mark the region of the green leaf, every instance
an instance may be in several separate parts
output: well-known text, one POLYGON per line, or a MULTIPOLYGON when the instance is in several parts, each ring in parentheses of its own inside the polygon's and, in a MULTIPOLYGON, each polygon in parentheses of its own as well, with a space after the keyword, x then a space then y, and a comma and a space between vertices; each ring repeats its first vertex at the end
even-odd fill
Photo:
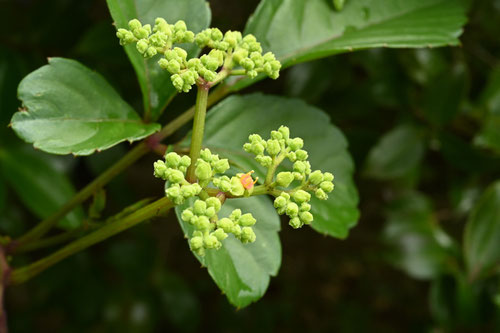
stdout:
MULTIPOLYGON (((128 22, 132 19, 137 18, 144 24, 154 25, 155 18, 161 17, 174 24, 177 20, 185 20, 188 29, 196 33, 208 27, 211 19, 211 14, 208 2, 201 0, 119 0, 106 0, 116 28, 128 28, 128 22)), ((160 54, 146 61, 137 51, 135 45, 128 45, 124 48, 136 72, 143 96, 144 109, 147 118, 155 120, 159 117, 166 106, 177 92, 171 83, 169 73, 161 69, 157 63, 161 56, 160 54)), ((187 50, 189 57, 196 56, 200 51, 194 43, 181 46, 187 50)))
POLYGON ((447 270, 446 263, 455 247, 452 239, 440 229, 434 217, 431 205, 429 200, 421 194, 414 192, 408 192, 401 197, 391 202, 387 214, 387 221, 384 228, 383 237, 385 241, 391 248, 388 258, 394 265, 402 269, 414 278, 423 279, 435 278, 447 270))
POLYGON ((75 61, 61 58, 51 58, 48 65, 41 67, 24 78, 21 82, 18 89, 18 96, 22 101, 26 110, 15 113, 12 119, 12 129, 24 140, 34 144, 34 147, 49 153, 60 154, 88 155, 98 150, 104 150, 126 140, 133 141, 149 136, 160 128, 160 124, 144 124, 135 112, 101 76, 75 61))
MULTIPOLYGON (((0 171, 10 186, 17 194, 21 201, 39 218, 44 219, 51 215, 69 200, 75 193, 74 189, 66 176, 57 168, 55 164, 48 160, 46 155, 37 152, 32 150, 25 150, 17 148, 11 149, 2 148, 0 151, 0 171)), ((69 229, 76 228, 81 224, 84 215, 81 207, 77 207, 76 209, 69 213, 59 222, 59 226, 69 229)))
POLYGON ((356 224, 359 217, 358 205, 358 194, 352 178, 354 167, 351 157, 347 150, 347 141, 339 129, 330 123, 329 117, 319 109, 308 105, 301 100, 257 94, 243 96, 232 96, 220 103, 209 112, 206 123, 204 145, 234 162, 244 171, 254 170, 261 180, 265 179, 265 169, 253 160, 253 156, 243 151, 243 145, 248 139, 248 135, 254 133, 260 134, 263 138, 268 138, 271 130, 277 129, 281 124, 289 127, 292 135, 304 138, 305 148, 309 153, 312 168, 332 172, 335 176, 335 189, 329 196, 328 201, 321 201, 313 198, 312 204, 314 219, 312 226, 318 232, 340 238, 345 238, 348 234, 348 230, 356 224))
MULTIPOLYGON (((240 199, 231 199, 226 201, 218 215, 225 218, 235 209, 240 208, 244 213, 251 212, 257 221, 253 228, 257 237, 255 242, 250 244, 243 244, 232 235, 223 241, 223 247, 218 250, 207 250, 205 257, 195 256, 207 268, 210 275, 217 285, 226 295, 230 303, 238 307, 244 307, 261 298, 267 289, 271 276, 275 276, 281 264, 281 246, 278 234, 280 227, 280 220, 269 198, 262 196, 240 199)), ((180 216, 183 210, 187 208, 187 204, 176 207, 176 214, 185 234, 191 236, 194 228, 189 224, 183 221, 180 216)))
MULTIPOLYGON (((466 22, 466 7, 463 1, 435 0, 390 0, 380 1, 354 0, 348 1, 341 12, 335 11, 331 1, 319 0, 262 0, 246 26, 245 33, 251 33, 255 35, 265 50, 274 52, 285 67, 302 62, 351 51, 379 47, 407 48, 412 47, 434 47, 459 44, 458 36, 462 33, 462 25, 466 22)), ((233 88, 238 89, 250 84, 251 80, 243 80, 233 88)))
POLYGON ((424 152, 424 138, 421 132, 416 128, 410 125, 399 125, 384 135, 374 147, 370 151, 366 161, 366 172, 370 177, 383 180, 398 178, 406 175, 416 168, 423 158, 424 152))
POLYGON ((484 118, 483 124, 481 129, 474 139, 474 143, 478 146, 488 148, 500 153, 500 67, 495 69, 492 73, 488 83, 481 97, 481 103, 486 110, 486 114, 484 118))
POLYGON ((470 215, 465 228, 464 239, 464 250, 467 267, 471 277, 476 277, 486 272, 490 269, 498 267, 500 263, 500 181, 497 181, 489 186, 480 198, 470 215))

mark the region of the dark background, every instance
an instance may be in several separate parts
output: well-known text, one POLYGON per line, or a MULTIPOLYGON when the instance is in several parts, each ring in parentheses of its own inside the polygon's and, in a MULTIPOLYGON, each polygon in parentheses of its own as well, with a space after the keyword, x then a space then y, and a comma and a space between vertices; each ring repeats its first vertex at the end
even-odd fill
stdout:
MULTIPOLYGON (((500 1, 477 1, 472 6, 461 47, 452 49, 400 50, 381 49, 341 55, 305 64, 286 70, 277 82, 263 81, 242 92, 258 91, 302 98, 326 111, 349 140, 351 153, 357 166, 356 181, 360 194, 361 219, 346 240, 327 238, 307 228, 296 232, 284 224, 281 233, 283 260, 279 275, 272 279, 267 293, 260 301, 242 310, 234 309, 191 254, 173 214, 167 219, 159 219, 143 224, 74 256, 57 265, 26 284, 8 289, 5 300, 11 332, 162 332, 166 331, 271 332, 308 331, 374 332, 429 331, 437 326, 429 307, 429 282, 414 280, 389 264, 387 258, 394 250, 382 243, 381 232, 385 221, 384 206, 397 189, 410 183, 430 197, 444 229, 460 241, 466 215, 453 213, 456 208, 452 191, 462 179, 473 179, 478 186, 486 185, 499 176, 498 159, 482 161, 474 156, 484 153, 473 148, 472 156, 445 156, 430 145, 416 183, 415 179, 407 178, 391 184, 372 180, 364 176, 363 167, 368 151, 381 136, 403 120, 428 127, 425 110, 429 103, 428 90, 436 72, 445 75, 454 67, 463 66, 466 77, 448 100, 462 110, 454 121, 434 136, 449 134, 467 146, 480 124, 466 115, 466 111, 474 106, 493 68, 499 63, 500 1), (491 167, 479 174, 482 163, 491 167), (471 166, 460 167, 465 159, 471 166)), ((105 0, 0 1, 0 66, 6 78, 0 89, 2 126, 6 126, 11 116, 17 109, 16 88, 21 78, 46 63, 46 58, 52 56, 72 58, 101 73, 131 105, 140 111, 142 103, 139 88, 131 65, 117 40, 105 0)), ((113 213, 143 196, 162 196, 163 186, 151 176, 152 163, 157 157, 150 154, 108 185, 108 212, 113 213)), ((124 144, 89 158, 62 157, 61 161, 77 189, 81 188, 130 147, 124 144)), ((259 1, 218 1, 210 1, 213 27, 243 31, 246 20, 259 1)), ((2 233, 18 235, 37 222, 10 191, 9 196, 9 211, 2 216, 0 227, 2 233)), ((177 98, 161 121, 165 123, 192 104, 194 96, 189 94, 177 98)), ((495 322, 494 310, 488 310, 472 325, 462 330, 492 330, 495 322)), ((42 256, 42 252, 21 260, 29 261, 42 256)), ((170 139, 174 142, 185 134, 187 129, 170 139)), ((18 140, 13 134, 5 140, 18 140)))

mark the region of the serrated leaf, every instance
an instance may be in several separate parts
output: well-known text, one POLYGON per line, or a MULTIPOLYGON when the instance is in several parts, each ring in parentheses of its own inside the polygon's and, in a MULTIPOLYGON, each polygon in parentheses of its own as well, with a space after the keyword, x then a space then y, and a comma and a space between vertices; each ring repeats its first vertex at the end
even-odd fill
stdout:
POLYGON ((484 273, 489 269, 496 267, 500 264, 500 181, 497 181, 489 186, 479 199, 470 215, 465 228, 464 237, 464 252, 468 270, 471 277, 477 277, 484 273))
POLYGON ((41 67, 24 78, 21 82, 18 89, 18 96, 27 110, 14 113, 12 120, 12 127, 19 137, 28 142, 33 143, 34 147, 49 153, 60 154, 88 155, 98 150, 104 150, 124 141, 135 141, 148 136, 160 129, 160 124, 144 124, 135 112, 101 76, 76 61, 62 58, 51 58, 48 65, 41 67))
MULTIPOLYGON (((218 250, 207 250, 204 257, 195 255, 202 265, 206 266, 210 275, 217 285, 226 295, 230 303, 238 307, 244 307, 261 298, 266 291, 269 284, 270 276, 275 276, 281 264, 281 246, 278 234, 280 227, 280 220, 269 198, 261 196, 241 199, 231 199, 226 201, 218 214, 220 218, 228 216, 235 209, 239 208, 245 213, 251 213, 257 220, 256 224, 252 227, 256 235, 256 242, 248 244, 243 244, 232 235, 223 241, 223 247, 218 250)), ((188 207, 188 203, 176 207, 176 214, 185 234, 191 236, 194 228, 190 224, 183 221, 180 216, 183 210, 188 207)))
MULTIPOLYGON (((154 20, 158 17, 164 18, 168 23, 173 24, 179 20, 184 20, 189 30, 196 33, 208 27, 211 19, 211 14, 208 2, 201 0, 185 0, 181 1, 175 0, 107 0, 109 10, 117 28, 128 28, 128 22, 132 19, 137 18, 144 24, 154 25, 154 20)), ((157 61, 161 58, 161 54, 146 60, 136 49, 135 45, 128 45, 124 48, 136 72, 143 96, 144 110, 151 120, 156 120, 169 102, 177 93, 170 80, 170 73, 160 68, 157 61)), ((188 57, 196 56, 200 51, 195 44, 186 44, 182 46, 188 53, 188 57)), ((120 42, 117 37, 116 43, 120 42)))
POLYGON ((406 175, 419 165, 424 155, 424 137, 420 130, 410 125, 399 125, 384 135, 370 151, 366 161, 365 171, 370 177, 384 180, 398 178, 406 175))
POLYGON ((253 156, 245 152, 242 147, 248 139, 248 135, 254 133, 260 134, 264 138, 268 138, 271 131, 284 124, 289 127, 292 135, 304 138, 305 148, 309 153, 312 168, 332 172, 335 176, 335 189, 329 196, 328 201, 321 201, 313 198, 311 203, 313 208, 314 220, 312 227, 319 232, 339 238, 345 238, 348 234, 348 230, 356 224, 359 217, 358 205, 358 194, 352 178, 354 167, 351 157, 347 150, 347 142, 343 134, 338 128, 331 124, 328 116, 320 110, 307 104, 300 100, 259 94, 254 94, 245 96, 231 96, 213 108, 207 116, 204 145, 213 151, 233 161, 244 171, 254 170, 261 180, 265 179, 265 169, 253 160, 253 156))
POLYGON ((402 269, 414 278, 423 279, 435 278, 447 270, 446 262, 450 258, 455 245, 452 239, 440 229, 434 217, 430 201, 422 195, 416 192, 409 192, 390 202, 387 212, 387 221, 383 233, 384 240, 391 248, 388 258, 394 265, 402 269))
MULTIPOLYGON (((244 33, 253 33, 262 44, 264 50, 273 52, 285 67, 302 62, 351 51, 379 47, 407 48, 420 47, 434 47, 459 44, 458 38, 466 21, 464 1, 432 0, 389 0, 383 1, 349 0, 340 12, 336 11, 330 1, 320 0, 262 0, 247 24, 244 33)), ((242 80, 232 88, 236 90, 251 84, 252 80, 242 80)))
MULTIPOLYGON (((2 148, 0 151, 0 171, 10 186, 17 194, 21 201, 39 218, 43 219, 49 217, 70 199, 75 194, 75 190, 66 176, 51 163, 47 160, 47 156, 32 150, 24 150, 17 147, 12 149, 2 148)), ((72 229, 80 226, 84 216, 82 208, 78 207, 69 213, 59 222, 59 226, 68 229, 72 229)))

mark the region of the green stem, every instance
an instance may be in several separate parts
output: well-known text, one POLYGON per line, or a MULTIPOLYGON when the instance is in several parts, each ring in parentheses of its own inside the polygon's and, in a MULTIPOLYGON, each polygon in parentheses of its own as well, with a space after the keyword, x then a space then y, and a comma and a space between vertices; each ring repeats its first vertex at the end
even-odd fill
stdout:
POLYGON ((277 156, 272 158, 272 165, 268 168, 268 172, 267 172, 265 181, 264 185, 270 185, 272 182, 277 168, 285 158, 286 157, 286 153, 281 153, 277 156))
POLYGON ((27 233, 18 239, 14 245, 17 246, 40 238, 46 234, 55 224, 75 207, 83 202, 101 188, 122 171, 150 150, 147 145, 141 142, 122 158, 79 192, 68 202, 55 213, 42 221, 27 233))
POLYGON ((187 180, 191 182, 196 182, 195 169, 195 164, 200 155, 203 139, 205 123, 209 86, 207 85, 197 85, 198 88, 196 101, 194 118, 190 151, 191 164, 187 172, 187 180))
POLYGON ((15 269, 11 273, 9 283, 14 285, 23 283, 60 261, 95 244, 153 217, 163 214, 174 206, 168 198, 164 197, 138 210, 124 218, 105 225, 99 229, 67 245, 54 253, 27 266, 15 269))
MULTIPOLYGON (((69 201, 55 213, 42 221, 24 235, 10 244, 8 248, 9 252, 22 244, 41 238, 62 218, 76 207, 87 199, 125 169, 151 150, 151 147, 146 144, 144 140, 124 156, 115 164, 79 192, 69 201)), ((161 141, 172 134, 192 119, 196 108, 192 107, 163 127, 161 131, 155 135, 157 141, 161 141)), ((221 85, 209 96, 207 104, 208 106, 212 105, 230 93, 229 89, 225 85, 221 85)))
POLYGON ((68 241, 74 238, 83 232, 80 228, 75 230, 68 231, 57 235, 43 239, 36 240, 28 243, 21 244, 13 249, 12 253, 23 253, 28 252, 55 245, 68 241))

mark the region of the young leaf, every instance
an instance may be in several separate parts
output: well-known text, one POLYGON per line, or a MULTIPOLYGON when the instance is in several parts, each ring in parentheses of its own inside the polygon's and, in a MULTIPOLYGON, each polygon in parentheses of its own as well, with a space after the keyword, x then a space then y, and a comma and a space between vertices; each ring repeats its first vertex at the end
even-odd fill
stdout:
MULTIPOLYGON (((432 0, 394 0, 378 1, 348 0, 341 12, 335 11, 330 1, 318 0, 289 0, 263 0, 246 25, 245 33, 252 33, 261 41, 265 50, 273 51, 285 68, 294 64, 350 51, 378 47, 406 48, 411 47, 433 47, 459 44, 458 37, 466 20, 465 12, 466 8, 464 1, 432 0)), ((232 89, 238 89, 250 84, 251 80, 243 80, 232 89)))
MULTIPOLYGON (((128 28, 128 22, 133 19, 139 19, 142 23, 153 25, 156 18, 161 17, 171 24, 179 20, 184 20, 189 30, 196 33, 208 27, 211 19, 211 14, 208 2, 201 0, 107 0, 109 10, 117 28, 128 28)), ((144 110, 149 119, 156 120, 169 102, 175 95, 177 91, 173 86, 170 79, 170 73, 160 68, 157 63, 161 55, 146 60, 137 51, 135 45, 128 45, 124 48, 136 72, 143 96, 144 110)), ((193 44, 183 46, 188 52, 188 57, 196 56, 200 50, 193 44)))
POLYGON ((418 193, 410 192, 391 202, 387 214, 387 221, 383 233, 385 242, 392 247, 388 259, 396 266, 401 268, 414 278, 423 279, 435 278, 446 271, 446 262, 450 257, 451 251, 454 246, 452 239, 437 226, 429 199, 418 193))
MULTIPOLYGON (((2 148, 0 151, 0 169, 5 179, 21 200, 36 216, 42 219, 46 218, 52 214, 64 204, 75 194, 75 190, 65 175, 60 172, 53 164, 49 162, 45 156, 32 150, 25 150, 17 148, 13 149, 2 148)), ((79 226, 83 219, 83 212, 81 207, 77 207, 59 222, 59 226, 69 229, 75 228, 79 226)))
MULTIPOLYGON (((251 213, 258 222, 252 227, 257 237, 255 243, 243 244, 232 235, 222 241, 223 246, 218 250, 207 250, 206 255, 202 257, 196 255, 197 259, 207 268, 210 275, 218 286, 226 295, 230 303, 238 307, 244 307, 261 298, 264 294, 269 284, 270 276, 275 276, 281 264, 281 246, 278 234, 280 227, 280 220, 270 200, 266 197, 261 196, 241 199, 231 199, 226 201, 219 213, 219 217, 227 217, 233 210, 238 208, 247 213, 251 213)), ((181 213, 188 205, 176 206, 176 214, 186 236, 191 236, 194 228, 188 223, 181 220, 181 213)))
POLYGON ((345 238, 348 234, 348 230, 356 224, 360 214, 357 209, 358 199, 357 191, 352 178, 354 167, 352 159, 347 150, 347 141, 339 129, 330 123, 329 117, 319 109, 308 105, 301 100, 258 94, 243 96, 233 96, 226 99, 211 110, 207 116, 204 145, 224 157, 228 158, 244 171, 254 170, 261 180, 266 179, 263 167, 256 163, 252 155, 245 153, 242 148, 243 144, 247 142, 249 134, 256 133, 268 139, 271 130, 275 130, 281 125, 288 126, 292 135, 303 138, 313 170, 317 169, 334 173, 334 178, 335 189, 330 193, 328 201, 323 201, 313 198, 311 202, 314 219, 312 226, 318 232, 340 238, 345 238))
POLYGON ((464 250, 467 267, 471 277, 477 277, 500 264, 500 181, 497 181, 488 187, 475 206, 466 224, 464 236, 464 250))
POLYGON ((18 89, 18 95, 26 110, 16 112, 12 118, 12 127, 19 137, 28 142, 33 143, 35 147, 49 153, 60 154, 88 155, 98 150, 104 150, 126 140, 133 141, 149 136, 160 128, 160 124, 145 124, 134 111, 102 77, 74 60, 59 58, 51 58, 48 65, 41 67, 24 78, 21 82, 18 89))
POLYGON ((366 163, 366 173, 371 177, 384 180, 397 178, 404 176, 418 166, 422 159, 424 154, 424 138, 418 129, 409 125, 399 125, 384 135, 376 145, 370 150, 366 163))

